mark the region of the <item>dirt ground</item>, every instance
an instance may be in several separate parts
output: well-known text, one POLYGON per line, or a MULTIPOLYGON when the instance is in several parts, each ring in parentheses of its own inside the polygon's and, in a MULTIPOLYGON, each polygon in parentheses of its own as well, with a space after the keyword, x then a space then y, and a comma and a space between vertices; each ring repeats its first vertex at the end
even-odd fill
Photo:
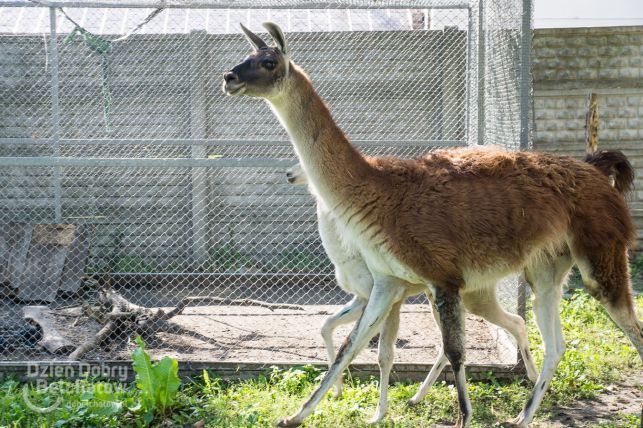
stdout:
POLYGON ((595 399, 575 402, 572 406, 559 406, 547 421, 535 423, 531 426, 535 428, 593 427, 602 423, 613 421, 616 413, 624 413, 638 415, 643 416, 643 371, 630 375, 623 383, 610 385, 607 390, 602 393, 595 399))
MULTIPOLYGON (((319 331, 324 319, 329 315, 338 312, 342 305, 301 305, 302 310, 241 306, 208 305, 187 307, 181 315, 172 318, 157 334, 146 338, 147 350, 154 359, 167 355, 183 361, 214 361, 278 363, 327 362, 326 350, 319 331)), ((408 304, 403 307, 397 344, 396 361, 408 363, 429 363, 435 361, 441 340, 428 304, 408 304)), ((485 365, 498 363, 513 364, 515 360, 510 343, 504 341, 495 328, 477 317, 468 316, 466 320, 467 336, 467 361, 485 365)), ((74 325, 74 318, 55 316, 53 320, 63 334, 76 346, 90 338, 102 327, 93 320, 85 319, 74 325)), ((85 358, 91 360, 114 360, 129 359, 135 344, 130 340, 115 340, 90 352, 85 358)), ((377 344, 373 341, 359 356, 355 362, 376 363, 377 344)), ((19 350, 25 359, 51 359, 51 355, 35 348, 19 350)), ((336 345, 341 344, 351 328, 347 325, 339 327, 335 334, 336 345)))

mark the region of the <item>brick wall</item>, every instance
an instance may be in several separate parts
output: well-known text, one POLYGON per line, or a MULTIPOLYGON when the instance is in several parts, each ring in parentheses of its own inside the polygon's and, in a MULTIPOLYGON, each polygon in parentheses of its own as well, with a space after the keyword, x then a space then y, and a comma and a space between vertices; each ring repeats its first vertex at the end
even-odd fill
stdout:
POLYGON ((628 156, 636 171, 635 191, 630 196, 630 205, 637 225, 639 242, 638 250, 643 250, 643 27, 607 27, 601 28, 549 29, 536 30, 533 42, 532 70, 534 82, 534 149, 569 154, 581 158, 584 154, 586 96, 590 92, 598 93, 599 125, 599 148, 621 150, 628 156))

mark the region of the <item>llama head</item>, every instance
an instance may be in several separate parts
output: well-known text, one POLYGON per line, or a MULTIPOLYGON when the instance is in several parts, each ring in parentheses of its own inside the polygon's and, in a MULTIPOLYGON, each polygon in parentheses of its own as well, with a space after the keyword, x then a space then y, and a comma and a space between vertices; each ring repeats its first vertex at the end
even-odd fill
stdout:
POLYGON ((291 184, 299 185, 303 185, 308 183, 307 177, 300 164, 298 163, 287 169, 286 174, 287 181, 291 184))
POLYGON ((275 47, 268 46, 261 38, 241 24, 241 28, 253 48, 254 52, 237 65, 223 75, 224 80, 222 88, 227 95, 235 96, 244 95, 262 98, 269 98, 277 93, 281 84, 289 77, 289 52, 283 32, 275 23, 267 22, 262 24, 276 43, 275 47))

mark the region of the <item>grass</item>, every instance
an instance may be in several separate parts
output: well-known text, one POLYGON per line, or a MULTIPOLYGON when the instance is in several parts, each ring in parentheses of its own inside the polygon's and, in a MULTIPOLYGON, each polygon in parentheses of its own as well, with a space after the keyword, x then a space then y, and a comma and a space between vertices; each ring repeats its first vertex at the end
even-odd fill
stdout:
MULTIPOLYGON (((277 418, 293 413, 313 389, 323 374, 311 367, 299 367, 284 371, 273 369, 257 379, 247 381, 225 382, 211 372, 184 384, 175 403, 163 420, 153 420, 152 426, 183 426, 200 421, 207 427, 270 427, 277 418)), ((577 400, 591 399, 607 387, 641 370, 641 362, 636 352, 625 337, 611 322, 602 308, 582 291, 578 291, 562 303, 562 319, 568 349, 536 418, 544 420, 561 406, 566 406, 577 400)), ((62 398, 60 407, 50 413, 40 414, 29 409, 22 397, 25 385, 15 380, 5 380, 0 386, 0 427, 133 427, 145 425, 136 416, 141 394, 134 385, 122 385, 91 380, 50 383, 48 389, 26 388, 34 402, 46 404, 58 396, 62 398), (116 389, 110 394, 99 393, 108 388, 116 389)), ((418 383, 397 383, 390 388, 390 410, 381 427, 429 427, 436 423, 452 422, 457 409, 456 394, 453 386, 439 382, 420 405, 409 409, 404 402, 416 392, 418 383)), ((310 427, 367 427, 366 420, 374 412, 378 395, 377 379, 359 380, 349 378, 342 399, 325 398, 305 424, 310 427)), ((489 375, 487 381, 470 383, 469 389, 474 409, 472 427, 487 427, 517 415, 527 398, 530 386, 526 380, 499 381, 489 375)), ((610 422, 595 425, 601 427, 640 427, 640 416, 615 413, 610 422)), ((529 334, 538 365, 542 360, 540 341, 534 323, 529 322, 529 334)), ((639 309, 643 309, 643 296, 638 296, 637 301, 639 309)))

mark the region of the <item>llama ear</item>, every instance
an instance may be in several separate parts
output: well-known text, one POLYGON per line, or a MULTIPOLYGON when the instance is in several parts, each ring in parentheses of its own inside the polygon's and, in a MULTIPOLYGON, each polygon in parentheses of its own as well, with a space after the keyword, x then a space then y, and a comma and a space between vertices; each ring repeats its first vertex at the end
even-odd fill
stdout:
POLYGON ((240 23, 241 28, 246 38, 253 47, 256 51, 257 50, 268 47, 266 43, 257 35, 255 34, 247 28, 242 24, 240 23))
POLYGON ((280 27, 274 23, 270 22, 265 22, 261 25, 265 28, 275 41, 282 54, 287 57, 289 56, 289 53, 285 37, 280 27))

